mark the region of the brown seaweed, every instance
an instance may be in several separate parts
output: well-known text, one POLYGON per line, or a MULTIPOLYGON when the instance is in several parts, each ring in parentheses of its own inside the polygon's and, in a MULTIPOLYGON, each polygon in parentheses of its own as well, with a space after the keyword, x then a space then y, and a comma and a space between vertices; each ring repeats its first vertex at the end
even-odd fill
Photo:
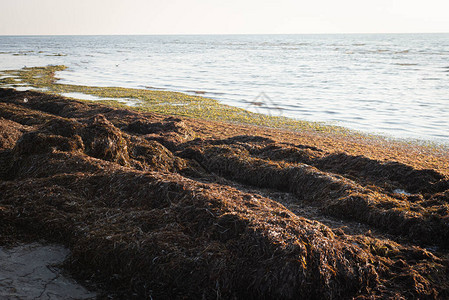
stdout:
POLYGON ((31 92, 0 90, 0 122, 2 145, 0 152, 0 243, 11 243, 26 233, 27 237, 63 243, 73 251, 65 266, 77 276, 93 280, 118 298, 291 299, 410 299, 448 298, 447 228, 448 204, 447 174, 429 164, 420 169, 411 164, 407 154, 397 153, 398 161, 381 162, 382 154, 371 147, 371 157, 356 155, 355 141, 325 140, 319 145, 318 138, 300 134, 297 140, 291 140, 292 133, 140 113, 31 92), (368 230, 362 234, 353 221, 363 223, 368 230), (287 203, 274 194, 287 194, 293 200, 287 203), (408 187, 409 194, 393 192, 408 187), (307 214, 292 208, 299 204, 307 214), (413 181, 414 191, 406 185, 413 181), (252 130, 261 136, 248 135, 252 130))

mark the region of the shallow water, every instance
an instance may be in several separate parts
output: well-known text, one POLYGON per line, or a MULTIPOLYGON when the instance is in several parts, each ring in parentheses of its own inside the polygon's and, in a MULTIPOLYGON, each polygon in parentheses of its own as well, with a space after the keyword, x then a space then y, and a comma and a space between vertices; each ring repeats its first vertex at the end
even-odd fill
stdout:
POLYGON ((112 36, 0 37, 0 69, 16 69, 25 66, 40 66, 50 64, 65 64, 70 68, 58 74, 63 83, 100 86, 115 86, 182 91, 193 94, 198 93, 225 103, 260 112, 287 116, 304 120, 321 121, 371 133, 379 133, 399 138, 410 138, 449 143, 449 34, 391 34, 387 35, 234 35, 212 36, 112 36))
POLYGON ((136 99, 126 98, 108 98, 100 97, 93 95, 76 92, 68 92, 66 93, 61 93, 62 96, 67 97, 84 100, 95 101, 101 101, 108 100, 117 101, 121 103, 125 104, 129 106, 136 106, 140 104, 140 100, 136 99))

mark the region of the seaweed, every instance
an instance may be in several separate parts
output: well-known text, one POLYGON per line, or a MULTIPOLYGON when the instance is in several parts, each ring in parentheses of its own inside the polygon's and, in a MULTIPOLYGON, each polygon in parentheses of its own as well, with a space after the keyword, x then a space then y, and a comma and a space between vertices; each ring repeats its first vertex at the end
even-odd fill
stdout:
POLYGON ((71 248, 71 255, 64 267, 77 276, 95 282, 117 298, 292 299, 296 298, 323 299, 447 298, 449 289, 447 251, 448 191, 445 184, 444 159, 437 170, 428 165, 422 170, 406 164, 408 152, 398 153, 400 160, 381 164, 386 148, 370 148, 379 160, 341 151, 341 145, 350 149, 364 146, 338 138, 319 143, 319 137, 301 134, 293 141, 293 133, 264 129, 265 136, 256 136, 257 128, 124 110, 35 92, 0 91, 0 109, 3 147, 0 151, 0 243, 11 243, 23 237, 61 243, 71 248), (394 194, 385 187, 403 188, 408 182, 401 176, 409 176, 419 193, 409 195, 394 194), (369 232, 362 234, 355 224, 348 219, 364 223, 369 232), (285 193, 293 200, 289 204, 273 194, 285 193), (301 204, 306 214, 292 208, 296 204, 301 204))
MULTIPOLYGON (((35 67, 4 71, 14 77, 8 78, 8 82, 0 82, 0 86, 4 86, 9 82, 18 80, 22 83, 34 88, 47 89, 49 94, 80 93, 96 96, 109 99, 101 101, 115 107, 125 107, 129 109, 140 111, 161 113, 167 115, 173 115, 198 118, 209 120, 219 120, 279 128, 285 128, 297 130, 308 130, 322 132, 338 133, 343 135, 350 134, 349 130, 341 127, 328 125, 317 122, 309 122, 291 119, 286 117, 270 116, 251 112, 243 109, 222 104, 216 100, 204 97, 190 95, 178 92, 165 91, 146 89, 138 89, 115 87, 105 87, 85 86, 65 84, 58 82, 57 73, 68 69, 63 65, 50 65, 43 67, 35 67), (138 101, 139 105, 132 107, 124 105, 118 100, 123 100, 134 99, 138 101)), ((352 131, 352 134, 361 134, 352 131)), ((130 125, 135 127, 138 124, 130 125)))

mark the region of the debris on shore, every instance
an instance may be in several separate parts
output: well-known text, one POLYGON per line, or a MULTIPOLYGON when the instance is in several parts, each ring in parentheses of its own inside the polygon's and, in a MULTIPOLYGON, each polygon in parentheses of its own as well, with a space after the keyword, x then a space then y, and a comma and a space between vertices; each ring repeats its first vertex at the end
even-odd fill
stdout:
POLYGON ((449 246, 449 158, 444 154, 432 155, 421 150, 381 146, 364 141, 335 139, 315 133, 300 133, 145 113, 78 101, 36 92, 20 92, 10 89, 0 89, 0 229, 0 244, 14 243, 14 235, 26 233, 29 237, 67 245, 71 252, 64 266, 79 278, 88 278, 123 298, 246 299, 411 299, 449 298, 448 250, 449 246))

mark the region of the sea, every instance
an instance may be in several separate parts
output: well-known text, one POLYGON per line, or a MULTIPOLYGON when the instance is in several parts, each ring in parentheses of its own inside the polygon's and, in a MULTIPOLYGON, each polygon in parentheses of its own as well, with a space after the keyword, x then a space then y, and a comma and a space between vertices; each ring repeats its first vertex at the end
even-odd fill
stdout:
POLYGON ((280 115, 297 119, 341 126, 366 133, 381 135, 397 139, 416 140, 440 144, 449 144, 449 34, 345 34, 321 35, 159 35, 101 36, 0 36, 0 70, 17 69, 24 67, 64 64, 70 68, 57 74, 61 83, 97 86, 114 86, 144 89, 156 89, 196 94, 215 99, 223 103, 270 115, 280 115))

